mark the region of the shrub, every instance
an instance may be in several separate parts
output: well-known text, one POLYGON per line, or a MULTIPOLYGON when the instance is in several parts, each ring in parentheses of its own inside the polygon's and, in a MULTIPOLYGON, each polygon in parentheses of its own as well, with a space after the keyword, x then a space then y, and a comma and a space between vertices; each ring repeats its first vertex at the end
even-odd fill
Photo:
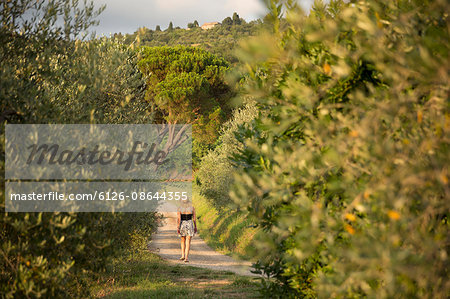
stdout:
POLYGON ((245 171, 238 172, 232 196, 262 228, 263 233, 256 243, 259 261, 257 268, 272 278, 264 282, 265 290, 273 296, 310 297, 349 297, 444 298, 450 290, 448 275, 448 151, 449 147, 448 64, 449 42, 448 23, 448 4, 444 1, 400 1, 390 2, 370 0, 358 2, 330 1, 329 6, 318 2, 307 17, 292 1, 286 1, 286 19, 280 17, 283 10, 278 1, 271 1, 271 14, 265 19, 273 23, 273 33, 256 38, 243 47, 242 56, 249 64, 248 94, 254 97, 265 113, 243 135, 249 136, 244 152, 238 160, 245 171))
MULTIPOLYGON (((117 41, 103 40, 82 41, 81 33, 95 23, 94 19, 100 11, 95 11, 92 2, 82 6, 76 1, 3 1, 0 5, 1 16, 0 39, 0 120, 1 124, 0 137, 0 168, 2 175, 0 194, 0 210, 5 209, 4 170, 5 164, 4 137, 5 123, 109 123, 146 122, 152 120, 148 103, 144 100, 145 82, 136 65, 136 52, 117 41)), ((141 214, 137 217, 131 213, 0 213, 0 292, 4 298, 55 297, 86 297, 90 293, 83 280, 86 274, 99 273, 118 250, 133 247, 133 241, 129 232, 147 237, 154 227, 156 217, 154 213, 141 214)))
POLYGON ((244 149, 245 144, 241 141, 235 138, 235 134, 243 127, 248 127, 248 125, 258 114, 258 110, 255 103, 250 102, 243 107, 235 110, 231 119, 222 126, 219 139, 218 139, 216 148, 208 153, 201 161, 200 168, 196 174, 200 187, 200 193, 206 196, 216 208, 221 208, 232 203, 229 197, 229 193, 231 185, 234 181, 233 174, 236 170, 230 158, 244 149))

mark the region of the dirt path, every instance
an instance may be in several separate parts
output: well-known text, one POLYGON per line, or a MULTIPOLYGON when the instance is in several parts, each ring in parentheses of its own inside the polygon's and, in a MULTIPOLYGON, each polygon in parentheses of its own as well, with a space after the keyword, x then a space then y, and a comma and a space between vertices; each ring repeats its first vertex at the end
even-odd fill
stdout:
POLYGON ((224 255, 213 250, 196 234, 192 239, 189 257, 189 263, 185 263, 179 260, 181 255, 180 242, 180 238, 177 233, 176 228, 176 213, 163 213, 164 217, 162 225, 158 229, 157 234, 154 235, 152 240, 149 245, 149 249, 168 261, 174 263, 198 267, 211 269, 215 270, 230 271, 240 275, 253 276, 260 276, 250 272, 251 262, 240 261, 236 260, 229 256, 224 255))

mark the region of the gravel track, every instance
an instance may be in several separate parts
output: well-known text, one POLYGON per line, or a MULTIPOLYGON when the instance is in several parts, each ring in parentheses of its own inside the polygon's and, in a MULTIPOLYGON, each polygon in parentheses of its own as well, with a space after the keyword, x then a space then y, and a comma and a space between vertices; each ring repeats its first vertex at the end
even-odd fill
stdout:
POLYGON ((171 263, 173 263, 217 270, 233 272, 240 275, 258 277, 259 275, 250 272, 251 266, 250 262, 237 260, 229 256, 216 252, 211 248, 196 234, 191 241, 191 247, 189 257, 189 264, 179 260, 181 256, 180 242, 180 238, 177 233, 176 228, 176 213, 165 212, 163 213, 164 217, 158 228, 157 233, 152 236, 152 240, 149 244, 149 250, 157 254, 171 263))

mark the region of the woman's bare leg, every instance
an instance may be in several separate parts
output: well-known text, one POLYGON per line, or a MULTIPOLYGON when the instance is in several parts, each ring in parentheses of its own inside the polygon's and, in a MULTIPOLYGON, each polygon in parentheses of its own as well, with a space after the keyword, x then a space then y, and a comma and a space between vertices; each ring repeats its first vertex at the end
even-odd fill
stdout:
POLYGON ((188 259, 190 248, 191 240, 191 236, 186 236, 186 243, 185 256, 185 260, 189 260, 188 259))
POLYGON ((182 254, 181 258, 184 258, 185 256, 185 249, 186 245, 185 240, 186 242, 186 238, 187 237, 183 236, 181 238, 181 256, 182 254))

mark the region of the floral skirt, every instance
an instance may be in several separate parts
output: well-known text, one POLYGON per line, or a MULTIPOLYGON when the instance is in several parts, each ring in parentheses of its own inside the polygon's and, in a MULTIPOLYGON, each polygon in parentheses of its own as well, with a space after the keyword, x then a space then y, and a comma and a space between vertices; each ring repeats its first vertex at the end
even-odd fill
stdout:
POLYGON ((180 235, 183 236, 194 236, 194 227, 193 220, 183 220, 181 221, 180 230, 180 235))

